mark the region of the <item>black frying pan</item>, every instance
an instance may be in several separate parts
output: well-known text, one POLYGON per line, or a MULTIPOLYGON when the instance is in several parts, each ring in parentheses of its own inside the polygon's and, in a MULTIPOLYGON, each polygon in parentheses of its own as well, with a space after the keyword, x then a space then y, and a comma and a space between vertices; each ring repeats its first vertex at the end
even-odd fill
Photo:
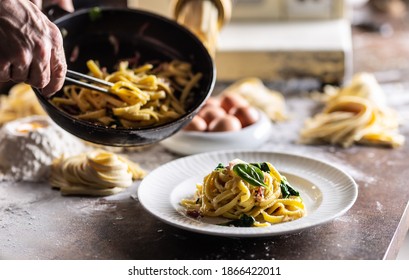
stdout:
POLYGON ((52 119, 65 130, 78 137, 88 141, 100 144, 114 146, 136 146, 154 143, 164 139, 174 134, 189 122, 198 111, 212 91, 215 81, 215 70, 213 61, 203 44, 187 29, 173 21, 149 12, 122 8, 100 8, 100 12, 95 13, 95 9, 83 9, 64 16, 54 21, 64 35, 64 45, 68 68, 83 73, 87 73, 86 61, 90 59, 98 60, 102 66, 106 66, 111 72, 118 61, 138 56, 140 63, 157 60, 168 61, 174 59, 179 59, 191 63, 194 71, 203 73, 199 88, 194 91, 194 99, 187 109, 186 114, 173 122, 150 128, 129 129, 121 128, 110 128, 89 123, 75 118, 55 107, 41 93, 38 89, 34 89, 41 104, 52 119), (119 41, 118 45, 112 43, 112 37, 119 41), (79 50, 78 55, 73 54, 75 47, 79 50))

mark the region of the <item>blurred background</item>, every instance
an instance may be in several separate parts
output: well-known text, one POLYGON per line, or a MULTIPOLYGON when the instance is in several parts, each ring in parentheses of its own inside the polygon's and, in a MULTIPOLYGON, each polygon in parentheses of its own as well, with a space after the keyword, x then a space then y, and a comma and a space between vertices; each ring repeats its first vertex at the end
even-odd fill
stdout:
POLYGON ((408 23, 408 0, 243 0, 221 1, 200 0, 192 1, 158 0, 74 0, 75 9, 100 5, 137 8, 154 12, 179 21, 184 24, 208 33, 208 42, 214 50, 219 80, 234 80, 249 76, 257 76, 262 79, 275 81, 296 78, 313 78, 322 83, 339 84, 349 79, 353 73, 365 71, 374 73, 380 82, 402 81, 408 76, 409 44, 406 34, 409 29, 408 23), (226 6, 231 2, 231 12, 228 11, 223 23, 219 23, 212 31, 212 15, 206 7, 206 2, 220 2, 226 6), (175 2, 180 2, 189 6, 185 15, 175 13, 175 2), (185 18, 186 14, 195 20, 185 18), (187 2, 197 3, 192 5, 187 2))

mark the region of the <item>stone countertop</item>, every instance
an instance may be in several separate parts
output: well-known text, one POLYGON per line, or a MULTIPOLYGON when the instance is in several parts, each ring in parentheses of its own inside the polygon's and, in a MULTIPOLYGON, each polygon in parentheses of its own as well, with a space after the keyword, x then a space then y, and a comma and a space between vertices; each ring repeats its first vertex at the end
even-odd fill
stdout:
MULTIPOLYGON (((304 94, 290 94, 286 96, 291 119, 286 123, 272 124, 273 135, 260 149, 279 152, 289 152, 329 162, 351 175, 359 186, 358 199, 351 209, 331 222, 292 234, 259 238, 231 238, 210 236, 189 232, 163 223, 144 210, 136 196, 137 183, 123 193, 103 198, 81 197, 65 197, 45 183, 0 183, 0 259, 304 259, 395 259, 409 225, 407 207, 409 196, 406 179, 403 175, 409 168, 409 149, 407 144, 399 149, 357 146, 346 149, 328 146, 305 146, 297 143, 299 129, 304 119, 318 109, 319 105, 304 94)), ((159 143, 136 151, 128 151, 127 155, 148 171, 181 156, 166 151, 159 143)), ((409 117, 405 109, 409 102, 409 98, 401 85, 388 85, 383 88, 390 96, 390 105, 397 109, 404 120, 409 117)), ((409 137, 409 124, 406 120, 400 130, 405 136, 409 137)))
MULTIPOLYGON (((297 233, 279 236, 258 238, 232 238, 209 236, 190 232, 170 226, 158 220, 143 209, 136 195, 138 182, 123 193, 103 198, 81 197, 65 197, 45 183, 16 183, 0 182, 0 259, 283 259, 287 260, 332 259, 395 259, 409 227, 408 203, 409 193, 405 174, 409 168, 409 150, 408 143, 397 149, 357 146, 346 149, 328 146, 305 146, 297 143, 298 133, 304 119, 316 112, 321 107, 306 95, 299 93, 305 90, 304 84, 291 80, 285 87, 277 86, 285 94, 291 118, 287 123, 272 124, 273 135, 260 149, 278 152, 289 152, 329 162, 350 174, 360 187, 357 201, 349 211, 330 222, 297 233)), ((375 72, 388 96, 389 105, 398 111, 402 119, 401 132, 409 139, 409 116, 408 73, 409 45, 407 28, 403 25, 387 38, 378 34, 354 30, 353 35, 355 72, 366 71, 375 72)), ((158 144, 134 151, 128 151, 127 155, 148 172, 180 156, 169 152, 158 144)))

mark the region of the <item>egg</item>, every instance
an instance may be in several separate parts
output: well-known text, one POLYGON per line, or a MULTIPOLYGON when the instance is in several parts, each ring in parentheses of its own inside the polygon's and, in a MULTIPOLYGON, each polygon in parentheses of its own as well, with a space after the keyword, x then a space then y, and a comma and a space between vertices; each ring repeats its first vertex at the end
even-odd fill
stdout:
POLYGON ((211 97, 208 98, 205 103, 204 106, 215 106, 220 107, 220 99, 211 96, 211 97))
POLYGON ((209 125, 208 130, 211 132, 216 132, 235 131, 239 131, 242 127, 242 126, 238 118, 232 115, 230 115, 226 114, 224 117, 220 117, 213 120, 209 125))
POLYGON ((204 119, 207 124, 210 124, 213 120, 217 118, 223 117, 227 114, 226 113, 221 107, 210 105, 208 105, 200 110, 198 114, 200 117, 204 119))
POLYGON ((207 125, 206 121, 202 118, 200 116, 196 115, 187 126, 184 127, 184 130, 187 131, 204 131, 207 129, 207 125))
POLYGON ((239 95, 230 93, 222 97, 220 102, 220 106, 227 112, 229 112, 232 108, 237 107, 249 106, 249 104, 247 100, 239 95))
POLYGON ((241 107, 235 108, 234 114, 233 115, 238 118, 242 125, 242 127, 246 127, 253 124, 258 121, 259 116, 258 112, 254 107, 246 106, 245 107, 241 107))

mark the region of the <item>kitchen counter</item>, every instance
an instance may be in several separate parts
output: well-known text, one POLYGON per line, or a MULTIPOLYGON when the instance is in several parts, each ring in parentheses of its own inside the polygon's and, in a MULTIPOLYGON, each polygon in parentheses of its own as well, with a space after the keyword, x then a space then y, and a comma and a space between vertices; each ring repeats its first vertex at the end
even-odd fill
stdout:
MULTIPOLYGON (((308 146, 297 144, 298 132, 303 120, 320 106, 304 94, 289 93, 286 97, 291 119, 287 122, 271 126, 275 133, 261 149, 280 152, 289 152, 311 157, 332 163, 352 176, 360 187, 357 201, 347 213, 326 224, 288 235, 258 238, 230 238, 210 236, 189 232, 167 225, 146 212, 139 202, 136 193, 139 182, 121 194, 103 198, 81 197, 65 197, 45 183, 0 183, 0 258, 5 259, 395 259, 409 225, 409 218, 407 212, 409 193, 404 173, 409 169, 409 149, 407 144, 397 149, 357 146, 346 149, 328 146, 308 146)), ((135 151, 126 152, 128 156, 148 171, 181 156, 171 153, 158 144, 135 151)), ((390 96, 390 103, 405 118, 409 117, 405 111, 409 98, 401 86, 389 85, 384 88, 390 96)), ((409 123, 405 122, 400 130, 409 138, 409 123)))
MULTIPOLYGON (((278 152, 289 152, 329 162, 351 175, 359 187, 358 199, 352 208, 343 215, 328 223, 288 235, 258 238, 231 238, 210 236, 189 232, 163 223, 144 210, 139 202, 136 194, 139 182, 124 192, 113 196, 101 198, 85 197, 65 197, 45 183, 18 183, 0 182, 0 259, 282 259, 286 260, 333 259, 395 259, 409 227, 408 205, 409 191, 405 174, 409 168, 409 148, 407 142, 403 147, 396 149, 376 147, 354 146, 347 149, 329 146, 308 146, 298 144, 298 133, 305 118, 317 112, 321 106, 306 95, 305 90, 316 85, 307 81, 291 81, 285 84, 268 84, 273 88, 281 90, 285 95, 291 120, 280 124, 272 124, 273 136, 259 149, 278 152)), ((409 63, 403 63, 409 58, 406 31, 398 30, 387 42, 393 46, 383 44, 386 40, 377 34, 358 31, 353 32, 355 71, 375 71, 388 97, 389 105, 398 111, 402 121, 401 132, 409 139, 408 89, 409 85, 406 75, 409 63)), ((169 152, 158 144, 125 153, 140 165, 148 172, 180 156, 169 152)), ((223 88, 224 84, 218 84, 217 89, 223 88)))

